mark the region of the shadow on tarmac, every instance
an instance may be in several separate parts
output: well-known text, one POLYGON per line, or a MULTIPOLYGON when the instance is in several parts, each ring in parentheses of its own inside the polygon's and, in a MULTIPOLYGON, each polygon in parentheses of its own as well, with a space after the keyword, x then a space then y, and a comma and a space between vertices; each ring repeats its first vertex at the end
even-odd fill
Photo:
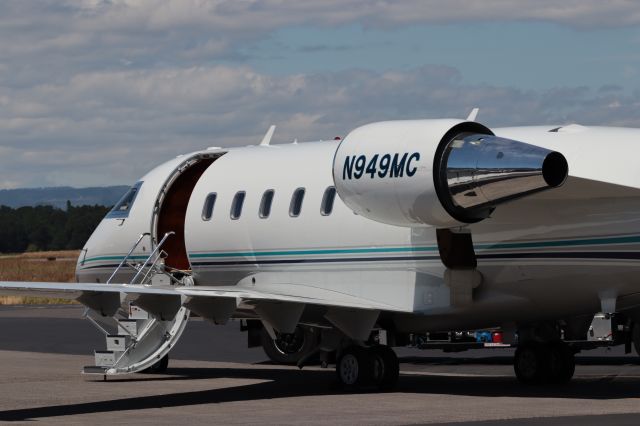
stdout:
MULTIPOLYGON (((404 364, 429 366, 427 365, 500 365, 509 366, 513 365, 513 356, 498 356, 477 358, 477 357, 472 358, 456 355, 456 357, 439 356, 437 357, 432 356, 424 357, 403 357, 399 359, 404 364)), ((590 356, 578 355, 576 358, 576 365, 591 366, 617 366, 640 365, 640 357, 634 356, 590 356)))
MULTIPOLYGON (((116 399, 96 402, 69 404, 0 411, 0 421, 18 421, 74 415, 105 413, 126 410, 138 410, 199 405, 241 401, 250 401, 303 396, 337 395, 347 393, 337 385, 333 370, 303 370, 263 368, 170 368, 164 376, 146 376, 123 378, 113 378, 106 382, 99 380, 92 382, 97 386, 109 387, 111 383, 132 382, 169 382, 178 380, 229 379, 250 379, 263 381, 258 383, 206 390, 116 399)), ((565 398, 591 400, 607 400, 640 397, 640 377, 615 376, 591 378, 578 378, 566 385, 544 386, 523 386, 512 377, 423 375, 402 375, 394 392, 399 393, 428 394, 485 397, 512 397, 565 398)))
MULTIPOLYGON (((169 407, 183 407, 237 401, 253 401, 302 396, 339 395, 346 392, 337 385, 334 370, 310 370, 278 369, 263 363, 255 364, 265 358, 260 348, 246 349, 246 336, 238 332, 237 324, 213 327, 201 321, 191 321, 180 343, 171 354, 175 358, 209 361, 227 361, 253 363, 253 368, 170 368, 166 374, 154 376, 146 375, 112 378, 103 384, 101 379, 87 384, 104 387, 108 392, 110 384, 125 382, 169 383, 176 381, 223 379, 254 379, 262 382, 206 390, 112 399, 98 402, 78 403, 0 411, 0 421, 12 421, 131 410, 139 410, 169 407)), ((421 366, 453 366, 465 366, 452 375, 434 373, 402 375, 394 392, 405 393, 489 397, 500 396, 510 397, 565 398, 589 400, 613 400, 640 396, 640 376, 629 374, 618 375, 610 366, 638 365, 640 358, 636 356, 619 356, 622 352, 592 351, 593 355, 580 355, 576 360, 578 365, 589 366, 593 376, 579 376, 570 383, 558 386, 525 386, 518 383, 512 373, 512 350, 497 350, 489 356, 484 352, 468 352, 443 356, 441 352, 425 351, 416 356, 412 353, 400 354, 401 370, 422 370, 421 366), (502 375, 473 375, 464 373, 483 372, 483 366, 506 366, 497 369, 502 375)), ((104 339, 85 321, 68 318, 50 318, 55 312, 44 308, 40 318, 40 311, 30 311, 31 316, 2 318, 3 334, 0 349, 7 350, 77 354, 90 354, 92 349, 104 345, 104 339)))

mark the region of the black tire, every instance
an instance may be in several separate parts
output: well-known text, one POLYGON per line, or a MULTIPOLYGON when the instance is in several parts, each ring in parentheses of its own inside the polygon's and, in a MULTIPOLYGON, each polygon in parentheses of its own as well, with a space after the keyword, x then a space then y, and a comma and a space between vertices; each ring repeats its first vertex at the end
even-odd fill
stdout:
POLYGON ((317 341, 317 334, 310 328, 297 326, 293 334, 281 334, 276 332, 277 340, 272 339, 264 327, 261 332, 261 343, 265 353, 273 363, 287 365, 295 365, 302 357, 315 348, 317 341))
POLYGON ((343 351, 338 358, 336 364, 336 371, 337 377, 341 385, 348 389, 356 389, 360 387, 372 385, 373 357, 371 352, 362 347, 352 346, 343 351))
POLYGON ((368 349, 371 353, 372 357, 372 381, 373 385, 383 390, 387 390, 393 388, 397 383, 399 376, 399 361, 393 349, 388 346, 380 345, 378 346, 374 346, 368 349))
POLYGON ((637 354, 640 356, 640 323, 634 323, 632 333, 632 337, 634 346, 637 354))
POLYGON ((517 348, 514 359, 514 369, 516 376, 521 383, 528 384, 540 384, 548 381, 550 370, 550 351, 543 345, 531 342, 522 345, 517 348))
POLYGON ((559 343, 552 344, 550 348, 550 361, 549 382, 556 384, 566 383, 570 381, 575 372, 575 358, 574 353, 570 347, 564 342, 557 342, 559 343))
POLYGON ((150 374, 154 374, 163 373, 167 371, 169 360, 169 356, 167 353, 166 355, 150 367, 149 367, 141 372, 143 373, 150 374))

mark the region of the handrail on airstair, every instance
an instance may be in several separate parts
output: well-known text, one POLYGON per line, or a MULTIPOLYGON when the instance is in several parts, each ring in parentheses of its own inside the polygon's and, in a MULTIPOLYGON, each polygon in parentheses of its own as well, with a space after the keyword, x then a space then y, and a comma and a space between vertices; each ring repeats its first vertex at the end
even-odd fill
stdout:
MULTIPOLYGON (((106 379, 107 375, 137 372, 152 366, 165 356, 179 338, 189 317, 189 310, 182 305, 172 320, 158 318, 141 309, 133 315, 131 309, 128 314, 120 310, 108 320, 108 324, 103 323, 92 316, 90 307, 86 307, 83 317, 107 337, 107 351, 95 351, 95 365, 86 367, 83 372, 87 374, 102 374, 106 379), (115 327, 114 335, 109 330, 111 326, 115 327), (126 318, 118 318, 119 314, 126 318)), ((162 248, 169 237, 176 234, 169 230, 155 246, 144 261, 133 255, 140 242, 149 235, 152 245, 155 241, 150 233, 141 234, 131 249, 105 283, 110 284, 121 269, 127 266, 137 270, 129 284, 147 285, 155 282, 154 276, 159 273, 169 278, 171 283, 186 285, 193 285, 193 280, 177 279, 164 262, 169 254, 162 248)), ((125 299, 132 306, 136 302, 125 299)))
POLYGON ((142 233, 137 240, 128 253, 123 259, 118 266, 114 271, 106 282, 106 284, 110 284, 111 281, 129 258, 133 252, 145 236, 150 236, 150 232, 145 232, 147 233, 142 233))
POLYGON ((160 249, 169 236, 176 234, 173 230, 168 232, 166 232, 161 240, 156 246, 142 265, 129 283, 130 284, 135 284, 136 280, 140 275, 145 268, 149 267, 148 271, 145 274, 141 283, 146 279, 150 271, 154 266, 160 257, 160 253, 158 253, 160 249), (155 256, 156 257, 149 266, 149 261, 155 256))
POLYGON ((86 307, 82 315, 82 318, 88 319, 92 325, 94 325, 96 328, 107 336, 110 334, 107 330, 98 323, 95 319, 90 316, 90 308, 86 307))

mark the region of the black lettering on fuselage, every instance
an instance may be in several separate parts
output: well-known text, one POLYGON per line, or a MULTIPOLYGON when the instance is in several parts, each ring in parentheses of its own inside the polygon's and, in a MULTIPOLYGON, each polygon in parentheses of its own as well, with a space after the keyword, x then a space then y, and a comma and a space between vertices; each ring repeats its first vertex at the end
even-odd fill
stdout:
POLYGON ((408 155, 407 153, 403 154, 401 158, 399 158, 399 154, 397 153, 393 156, 390 168, 390 172, 389 177, 393 178, 396 177, 403 177, 405 165, 406 160, 408 155))
POLYGON ((414 164, 420 160, 420 155, 417 151, 411 154, 407 153, 383 154, 375 154, 369 159, 364 155, 358 155, 346 156, 344 161, 342 179, 345 180, 358 179, 362 178, 364 174, 368 174, 372 179, 376 177, 383 178, 395 178, 407 176, 412 177, 417 173, 418 167, 414 164))
POLYGON ((352 179, 352 175, 355 158, 355 156, 346 156, 345 161, 343 169, 343 180, 350 179, 348 180, 352 179))

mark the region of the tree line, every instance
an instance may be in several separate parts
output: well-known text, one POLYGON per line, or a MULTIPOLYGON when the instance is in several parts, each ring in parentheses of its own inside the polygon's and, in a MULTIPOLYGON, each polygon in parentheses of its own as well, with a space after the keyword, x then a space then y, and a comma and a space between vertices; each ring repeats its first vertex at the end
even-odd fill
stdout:
POLYGON ((14 208, 0 205, 0 253, 19 253, 28 251, 69 250, 82 248, 84 244, 102 219, 110 209, 110 207, 96 205, 72 206, 69 201, 65 210, 46 205, 14 208))

